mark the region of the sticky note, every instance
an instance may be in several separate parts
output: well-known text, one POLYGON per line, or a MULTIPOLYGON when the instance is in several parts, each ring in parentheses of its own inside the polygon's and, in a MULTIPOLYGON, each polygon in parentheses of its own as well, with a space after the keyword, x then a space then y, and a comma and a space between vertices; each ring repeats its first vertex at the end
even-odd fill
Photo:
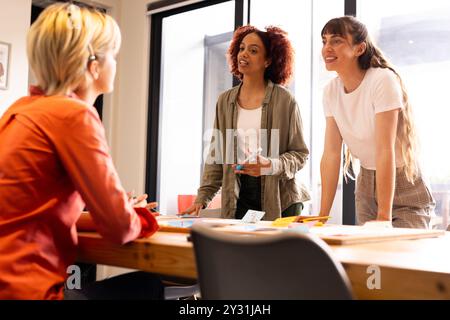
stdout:
POLYGON ((293 216, 291 217, 279 218, 272 222, 274 223, 270 224, 275 227, 288 227, 289 225, 297 220, 297 216, 293 216))

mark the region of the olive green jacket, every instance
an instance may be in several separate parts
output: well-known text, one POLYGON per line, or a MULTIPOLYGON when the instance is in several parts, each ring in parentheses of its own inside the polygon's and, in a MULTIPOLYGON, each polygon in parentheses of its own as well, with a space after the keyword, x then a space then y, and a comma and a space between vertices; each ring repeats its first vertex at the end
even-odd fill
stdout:
MULTIPOLYGON (((287 89, 279 85, 273 84, 269 79, 262 107, 261 129, 267 129, 267 143, 263 148, 262 156, 268 156, 278 171, 273 175, 266 175, 261 177, 261 187, 262 209, 265 213, 264 220, 273 220, 280 217, 282 212, 294 203, 303 202, 310 199, 309 193, 303 185, 299 186, 296 182, 295 175, 305 164, 308 158, 309 152, 303 138, 302 123, 299 108, 294 98, 287 89), (277 144, 271 141, 273 129, 278 129, 279 137, 279 151, 270 149, 277 144), (275 152, 280 158, 270 157, 275 152)), ((222 218, 234 218, 239 191, 239 182, 231 165, 237 161, 237 140, 236 135, 230 134, 237 126, 237 118, 238 112, 237 99, 241 84, 221 94, 218 99, 216 107, 216 114, 214 128, 221 133, 221 137, 212 138, 208 161, 205 165, 201 183, 195 202, 206 206, 222 186, 221 198, 222 218)))

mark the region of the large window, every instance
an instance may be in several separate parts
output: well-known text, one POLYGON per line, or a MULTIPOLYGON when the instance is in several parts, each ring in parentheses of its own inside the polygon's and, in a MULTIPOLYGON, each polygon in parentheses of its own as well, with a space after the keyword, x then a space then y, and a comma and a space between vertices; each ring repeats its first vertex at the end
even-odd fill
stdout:
MULTIPOLYGON (((297 1, 285 0, 278 0, 275 7, 272 0, 252 0, 251 7, 250 23, 262 29, 267 26, 272 25, 278 26, 287 31, 296 52, 296 65, 294 79, 289 88, 295 96, 300 108, 303 122, 305 139, 310 150, 310 159, 305 167, 298 173, 296 178, 299 183, 303 183, 311 192, 312 200, 307 204, 305 213, 318 214, 320 203, 320 161, 323 149, 325 125, 322 104, 322 90, 324 86, 334 75, 325 69, 321 55, 321 39, 320 32, 324 24, 330 19, 344 14, 344 0, 297 1)), ((340 182, 332 210, 332 216, 331 223, 342 223, 342 184, 340 182)))
POLYGON ((450 198, 450 152, 446 146, 446 138, 450 136, 450 127, 447 122, 450 117, 450 104, 448 100, 448 73, 450 69, 450 2, 445 0, 429 0, 425 2, 420 0, 379 0, 375 1, 361 1, 357 2, 358 16, 367 26, 377 44, 396 67, 403 79, 412 105, 419 136, 422 171, 431 183, 432 192, 437 201, 436 213, 438 217, 436 224, 441 227, 447 226, 449 222, 450 198), (388 6, 390 10, 382 10, 388 6))
POLYGON ((224 51, 228 46, 228 42, 234 27, 234 0, 217 4, 165 17, 162 21, 161 70, 159 136, 158 183, 159 203, 161 212, 173 214, 177 212, 178 195, 195 194, 199 186, 202 168, 203 138, 203 133, 212 128, 215 108, 215 101, 219 93, 232 86, 232 77, 228 71, 224 51))

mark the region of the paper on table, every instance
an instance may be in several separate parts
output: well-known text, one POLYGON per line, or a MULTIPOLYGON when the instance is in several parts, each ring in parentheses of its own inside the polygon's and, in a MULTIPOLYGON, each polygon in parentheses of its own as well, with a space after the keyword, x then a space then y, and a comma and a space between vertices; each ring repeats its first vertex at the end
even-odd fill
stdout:
POLYGON ((242 219, 242 222, 247 223, 255 223, 261 220, 262 218, 265 214, 265 212, 252 210, 249 210, 246 214, 242 219))

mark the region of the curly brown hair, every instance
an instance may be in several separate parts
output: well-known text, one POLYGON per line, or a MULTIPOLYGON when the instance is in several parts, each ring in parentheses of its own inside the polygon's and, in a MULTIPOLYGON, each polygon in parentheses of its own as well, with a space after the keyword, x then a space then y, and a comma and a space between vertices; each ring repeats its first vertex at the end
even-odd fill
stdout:
POLYGON ((234 33, 227 55, 231 73, 236 77, 241 80, 243 79, 243 74, 239 72, 237 57, 239 52, 239 48, 242 41, 248 34, 255 33, 258 35, 265 47, 267 57, 271 59, 271 64, 266 69, 264 76, 265 79, 270 79, 274 84, 287 85, 293 74, 294 66, 294 50, 287 36, 287 32, 278 27, 269 26, 264 29, 267 31, 262 31, 255 27, 250 25, 239 27, 234 33))

